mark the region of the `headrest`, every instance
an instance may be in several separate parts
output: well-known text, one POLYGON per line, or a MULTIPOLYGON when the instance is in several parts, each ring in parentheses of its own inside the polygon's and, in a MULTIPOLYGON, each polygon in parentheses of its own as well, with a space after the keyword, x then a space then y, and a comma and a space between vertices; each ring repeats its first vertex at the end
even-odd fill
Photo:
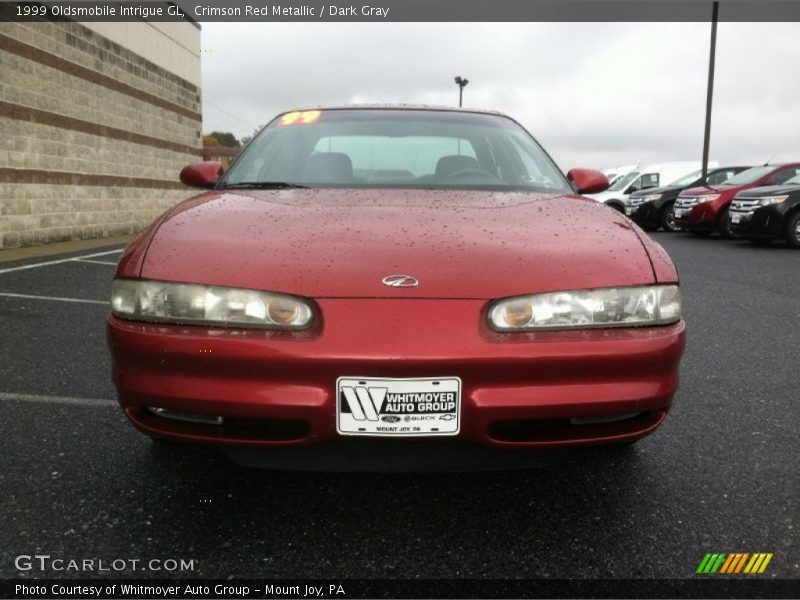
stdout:
POLYGON ((309 157, 304 171, 303 181, 313 183, 353 183, 353 169, 352 162, 349 156, 343 153, 331 152, 319 152, 313 154, 309 157))

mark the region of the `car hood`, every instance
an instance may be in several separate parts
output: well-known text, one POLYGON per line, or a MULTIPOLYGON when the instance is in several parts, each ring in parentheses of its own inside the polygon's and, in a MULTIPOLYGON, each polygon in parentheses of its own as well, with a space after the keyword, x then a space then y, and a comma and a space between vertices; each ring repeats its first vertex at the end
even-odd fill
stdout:
POLYGON ((289 189, 285 190, 211 191, 179 204, 161 223, 153 237, 142 264, 140 277, 276 291, 310 297, 492 298, 555 290, 646 284, 654 282, 653 268, 635 227, 621 214, 583 198, 529 193, 391 189, 289 189), (417 287, 394 288, 383 284, 381 279, 392 274, 411 275, 420 281, 417 287))
POLYGON ((739 191, 753 187, 752 185, 732 186, 718 185, 720 186, 701 186, 683 190, 681 194, 683 196, 697 196, 715 194, 734 194, 739 191))
POLYGON ((647 196, 655 194, 661 194, 670 192, 681 191, 685 186, 663 186, 656 188, 648 188, 643 190, 639 190, 630 194, 629 198, 634 198, 638 197, 647 196))
POLYGON ((791 185, 782 185, 766 186, 748 189, 742 196, 751 197, 767 197, 776 195, 792 193, 800 191, 800 185, 796 184, 791 185))

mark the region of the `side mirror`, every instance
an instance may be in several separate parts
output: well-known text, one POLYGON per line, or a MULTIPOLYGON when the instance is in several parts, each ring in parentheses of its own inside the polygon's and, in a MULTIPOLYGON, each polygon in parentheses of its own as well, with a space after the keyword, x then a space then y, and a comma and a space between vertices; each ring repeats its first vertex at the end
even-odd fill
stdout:
POLYGON ((571 169, 567 174, 567 178, 573 185, 577 193, 586 193, 588 194, 601 192, 605 190, 609 187, 609 183, 605 175, 599 171, 588 169, 571 169))
POLYGON ((213 161, 205 161, 203 162, 193 163, 183 168, 180 173, 180 180, 186 185, 193 187, 208 189, 212 187, 223 173, 223 167, 221 163, 213 161))
POLYGON ((641 189, 639 187, 635 185, 631 185, 625 190, 625 194, 629 195, 634 192, 638 191, 641 189))

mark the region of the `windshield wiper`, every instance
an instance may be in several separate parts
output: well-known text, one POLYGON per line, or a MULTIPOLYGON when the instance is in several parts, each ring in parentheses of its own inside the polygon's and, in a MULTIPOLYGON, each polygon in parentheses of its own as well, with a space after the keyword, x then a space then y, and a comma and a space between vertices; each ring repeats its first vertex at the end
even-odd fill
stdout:
POLYGON ((276 189, 299 188, 307 188, 307 186, 292 183, 267 181, 263 182, 254 181, 250 182, 224 183, 216 189, 276 189))

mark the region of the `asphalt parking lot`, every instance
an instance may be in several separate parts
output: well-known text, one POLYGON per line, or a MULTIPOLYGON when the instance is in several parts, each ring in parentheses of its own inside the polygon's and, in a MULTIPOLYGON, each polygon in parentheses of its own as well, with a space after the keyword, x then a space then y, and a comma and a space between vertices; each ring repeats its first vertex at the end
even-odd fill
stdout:
POLYGON ((690 578, 706 552, 774 552, 764 577, 800 578, 800 468, 800 253, 777 245, 762 249, 747 243, 653 233, 674 257, 682 277, 688 334, 681 385, 672 414, 658 432, 631 448, 576 449, 544 469, 508 472, 431 474, 328 474, 263 471, 240 468, 212 448, 159 449, 129 425, 115 403, 103 325, 118 246, 0 264, 0 577, 75 577, 81 574, 16 570, 14 560, 20 554, 48 554, 55 557, 194 559, 194 571, 171 574, 186 577, 351 577, 514 578, 527 577, 690 578))

